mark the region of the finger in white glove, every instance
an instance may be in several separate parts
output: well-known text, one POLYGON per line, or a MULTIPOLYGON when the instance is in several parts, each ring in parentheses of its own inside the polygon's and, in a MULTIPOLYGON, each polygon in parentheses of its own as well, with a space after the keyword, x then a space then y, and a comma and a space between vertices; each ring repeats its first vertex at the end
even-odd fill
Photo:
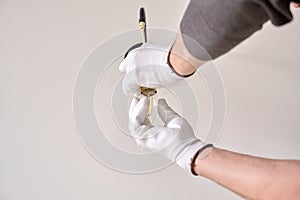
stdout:
POLYGON ((135 98, 131 103, 129 114, 129 129, 131 134, 134 138, 140 148, 147 151, 156 151, 172 161, 174 161, 181 167, 189 171, 190 171, 190 164, 191 160, 197 151, 206 146, 207 145, 196 138, 192 129, 188 122, 172 109, 167 103, 165 99, 160 99, 158 102, 158 113, 160 117, 164 123, 164 126, 153 126, 147 119, 148 100, 145 96, 141 98, 135 98))

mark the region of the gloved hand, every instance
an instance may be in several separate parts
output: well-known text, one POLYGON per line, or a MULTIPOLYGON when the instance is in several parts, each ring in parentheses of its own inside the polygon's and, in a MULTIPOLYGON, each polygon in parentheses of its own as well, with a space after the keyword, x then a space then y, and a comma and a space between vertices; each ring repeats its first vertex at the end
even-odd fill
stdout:
POLYGON ((170 108, 165 99, 160 99, 158 102, 158 113, 161 119, 164 123, 164 126, 153 126, 149 121, 147 117, 148 102, 148 98, 144 97, 140 99, 135 97, 131 103, 129 113, 129 127, 130 133, 134 138, 138 146, 142 149, 148 151, 156 151, 172 161, 174 161, 182 168, 189 171, 191 170, 191 160, 198 151, 212 145, 203 143, 198 139, 195 136, 191 126, 187 121, 170 108))
POLYGON ((141 86, 153 88, 157 88, 167 86, 179 81, 184 78, 176 74, 168 64, 168 57, 170 48, 161 46, 160 45, 147 43, 129 52, 127 56, 121 63, 119 67, 119 70, 126 73, 122 83, 123 91, 127 95, 135 91, 141 86))

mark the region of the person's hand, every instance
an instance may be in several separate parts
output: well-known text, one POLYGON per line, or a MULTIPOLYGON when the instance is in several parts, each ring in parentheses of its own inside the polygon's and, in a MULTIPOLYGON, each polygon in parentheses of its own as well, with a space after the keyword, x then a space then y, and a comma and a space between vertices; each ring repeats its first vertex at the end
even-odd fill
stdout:
POLYGON ((189 123, 171 108, 170 108, 165 99, 160 99, 158 102, 158 113, 165 126, 153 126, 149 121, 147 117, 148 102, 148 98, 142 97, 141 99, 134 97, 131 103, 129 113, 129 127, 130 133, 135 140, 138 146, 143 150, 152 152, 156 151, 172 161, 174 161, 182 168, 190 171, 191 160, 197 152, 204 148, 212 145, 203 143, 195 137, 193 130, 189 123))
POLYGON ((127 95, 135 91, 141 86, 153 88, 157 88, 161 87, 168 86, 183 79, 183 78, 176 74, 168 64, 169 48, 165 47, 155 44, 147 43, 129 52, 126 58, 120 63, 119 70, 126 73, 123 79, 122 86, 124 93, 127 95))

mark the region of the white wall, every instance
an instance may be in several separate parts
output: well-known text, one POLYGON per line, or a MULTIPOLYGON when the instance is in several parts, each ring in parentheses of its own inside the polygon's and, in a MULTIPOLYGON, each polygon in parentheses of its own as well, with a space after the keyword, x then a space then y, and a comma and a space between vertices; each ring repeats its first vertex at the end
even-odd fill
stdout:
MULTIPOLYGON (((143 4, 147 9, 149 26, 162 27, 176 30, 188 1, 157 0, 145 1, 132 0, 128 1, 110 1, 106 0, 96 1, 44 1, 30 0, 26 1, 2 0, 0 6, 0 200, 65 199, 164 199, 240 199, 238 196, 203 178, 192 178, 175 166, 155 173, 143 175, 132 175, 116 172, 105 167, 92 158, 82 146, 76 133, 73 120, 72 103, 73 85, 81 64, 92 48, 109 37, 125 30, 136 28, 137 9, 143 4)), ((300 10, 294 10, 295 21, 278 29, 268 23, 264 29, 232 51, 215 62, 223 78, 226 90, 227 102, 227 114, 223 134, 217 146, 245 153, 276 158, 300 158, 300 152, 300 103, 300 58, 300 10)))

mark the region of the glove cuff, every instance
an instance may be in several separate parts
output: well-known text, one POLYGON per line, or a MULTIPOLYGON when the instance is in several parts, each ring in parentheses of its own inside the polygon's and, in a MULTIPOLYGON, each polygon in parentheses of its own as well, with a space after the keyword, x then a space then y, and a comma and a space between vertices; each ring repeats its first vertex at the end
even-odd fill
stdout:
POLYGON ((192 170, 192 166, 194 162, 194 161, 201 151, 208 147, 213 146, 212 144, 207 144, 197 139, 198 140, 193 140, 178 157, 177 156, 176 162, 180 167, 189 172, 195 175, 194 171, 192 170))

